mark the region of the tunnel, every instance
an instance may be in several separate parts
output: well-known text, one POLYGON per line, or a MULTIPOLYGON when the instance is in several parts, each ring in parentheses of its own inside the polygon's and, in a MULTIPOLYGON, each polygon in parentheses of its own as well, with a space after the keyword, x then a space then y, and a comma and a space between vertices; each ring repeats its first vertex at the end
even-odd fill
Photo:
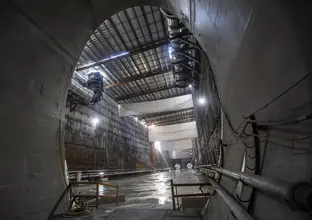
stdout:
MULTIPOLYGON (((312 6, 310 1, 274 0, 270 1, 178 0, 117 0, 113 1, 85 0, 72 1, 4 0, 0 4, 1 94, 1 191, 1 218, 6 219, 54 219, 50 216, 62 213, 67 209, 69 202, 67 190, 72 173, 76 181, 80 173, 67 171, 92 170, 102 176, 100 170, 112 169, 116 172, 143 172, 142 174, 114 180, 121 184, 128 185, 127 178, 133 178, 133 184, 149 187, 156 183, 164 187, 170 187, 170 179, 179 168, 180 176, 192 179, 194 173, 204 179, 211 178, 211 172, 216 173, 217 181, 210 184, 215 191, 209 194, 209 201, 204 208, 201 219, 269 219, 298 220, 311 219, 312 178, 311 133, 311 59, 312 51, 310 23, 312 6), (176 103, 178 98, 183 96, 191 97, 191 106, 142 114, 135 114, 123 111, 126 115, 110 121, 125 126, 124 130, 109 129, 103 118, 117 117, 123 107, 146 102, 163 101, 157 106, 164 108, 176 103), (226 169, 276 181, 289 183, 291 187, 286 199, 280 197, 281 193, 271 195, 241 178, 230 178, 226 169), (86 78, 89 70, 104 73, 100 101, 93 105, 91 100, 94 90, 83 86, 82 78, 86 78), (170 135, 171 129, 186 130, 193 135, 188 137, 188 147, 181 151, 185 143, 179 136, 170 135), (172 21, 178 22, 182 31, 178 37, 169 36, 168 24, 172 21), (176 40, 193 48, 198 52, 171 51, 176 40), (174 53, 181 53, 188 62, 175 62, 170 56, 174 53), (167 155, 162 154, 167 140, 177 140, 175 144, 180 150, 172 150, 173 142, 167 142, 167 155), (167 138, 162 141, 159 135, 160 129, 167 138), (187 167, 188 162, 194 165, 190 172, 187 167), (132 141, 130 145, 126 145, 127 139, 132 141), (142 33, 136 37, 129 34, 142 33), (118 31, 127 24, 128 28, 118 31), (143 36, 151 36, 149 41, 143 36), (305 200, 301 203, 301 194, 305 200)), ((151 215, 157 215, 155 210, 151 215)))

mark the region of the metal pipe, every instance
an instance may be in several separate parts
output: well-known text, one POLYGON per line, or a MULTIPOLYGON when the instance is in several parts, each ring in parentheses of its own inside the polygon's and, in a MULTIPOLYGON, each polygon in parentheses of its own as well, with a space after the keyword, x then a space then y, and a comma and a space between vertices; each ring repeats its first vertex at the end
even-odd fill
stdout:
POLYGON ((196 193, 192 194, 178 194, 174 195, 175 198, 190 197, 197 197, 206 196, 204 197, 209 196, 212 194, 208 193, 196 193))
POLYGON ((210 177, 208 180, 215 189, 220 196, 230 209, 238 220, 254 220, 254 218, 247 213, 230 195, 219 185, 212 179, 210 177))
POLYGON ((293 184, 278 180, 266 177, 239 172, 232 171, 222 168, 214 166, 209 166, 209 169, 213 170, 233 178, 234 179, 239 180, 245 184, 249 185, 265 193, 277 196, 283 199, 292 210, 299 210, 307 213, 312 214, 312 182, 300 182, 293 184))
POLYGON ((233 178, 237 180, 239 180, 246 184, 254 187, 261 191, 275 195, 279 196, 285 199, 287 199, 289 195, 289 192, 290 184, 286 183, 286 182, 273 179, 257 175, 253 175, 241 172, 237 172, 214 166, 210 166, 209 168, 213 170, 233 178))

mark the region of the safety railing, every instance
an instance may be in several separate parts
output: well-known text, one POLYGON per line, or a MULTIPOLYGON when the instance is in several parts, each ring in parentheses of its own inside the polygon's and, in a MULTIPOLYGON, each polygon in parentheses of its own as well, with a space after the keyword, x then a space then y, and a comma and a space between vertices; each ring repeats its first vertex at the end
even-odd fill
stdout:
POLYGON ((72 184, 72 186, 87 185, 95 185, 96 187, 96 194, 94 195, 74 195, 72 191, 70 194, 70 204, 69 209, 73 208, 72 207, 73 202, 74 203, 76 198, 85 199, 90 199, 95 198, 96 200, 94 207, 89 205, 89 207, 93 207, 98 208, 99 204, 99 198, 116 198, 116 206, 118 206, 118 200, 119 190, 119 186, 117 185, 113 185, 105 183, 99 182, 76 182, 72 184), (115 196, 109 195, 100 195, 99 190, 99 186, 104 186, 116 189, 116 194, 115 196))
POLYGON ((69 171, 69 178, 72 180, 76 180, 80 181, 82 179, 87 179, 99 177, 100 178, 118 175, 124 175, 128 174, 139 173, 151 172, 154 170, 150 169, 141 169, 137 170, 121 169, 106 169, 102 170, 95 170, 77 171, 69 171))
POLYGON ((95 170, 75 171, 69 171, 69 179, 79 181, 83 179, 100 178, 115 176, 120 175, 135 174, 146 173, 150 173, 156 171, 166 171, 171 169, 169 168, 165 168, 163 169, 155 169, 157 170, 151 169, 111 169, 95 170))
POLYGON ((118 206, 119 194, 119 186, 117 185, 112 185, 107 183, 97 182, 76 182, 74 183, 70 183, 63 192, 62 194, 52 209, 48 217, 48 220, 52 220, 54 216, 54 214, 57 209, 59 205, 66 195, 67 194, 69 194, 69 206, 66 213, 63 215, 72 216, 76 216, 81 213, 82 213, 89 207, 93 207, 98 208, 100 204, 99 199, 100 198, 116 198, 116 206, 118 206), (95 185, 96 187, 96 194, 94 195, 90 194, 84 195, 75 195, 73 188, 74 186, 78 186, 81 185, 95 185), (116 189, 116 193, 114 197, 114 195, 100 195, 99 185, 100 187, 100 185, 116 189), (95 197, 95 205, 88 205, 88 201, 83 201, 86 199, 90 201, 90 200, 94 199, 95 197), (79 210, 72 211, 74 203, 79 206, 79 210))
POLYGON ((200 197, 204 196, 205 197, 209 197, 210 195, 210 193, 205 193, 202 188, 204 186, 206 186, 211 185, 208 182, 204 183, 173 183, 173 180, 170 180, 172 197, 173 210, 180 210, 181 206, 182 208, 182 202, 180 206, 179 198, 188 197, 200 197), (180 194, 178 194, 178 192, 177 188, 180 187, 189 187, 192 186, 199 186, 199 191, 200 189, 201 193, 180 194), (176 206, 177 204, 177 208, 176 206))

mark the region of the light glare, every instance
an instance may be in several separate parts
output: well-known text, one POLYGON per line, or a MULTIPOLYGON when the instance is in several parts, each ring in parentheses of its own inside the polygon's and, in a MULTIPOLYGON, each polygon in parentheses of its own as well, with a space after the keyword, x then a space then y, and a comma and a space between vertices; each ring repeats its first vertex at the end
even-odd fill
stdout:
POLYGON ((168 47, 169 55, 170 59, 172 60, 173 57, 172 56, 173 48, 172 47, 168 47))
POLYGON ((155 141, 155 149, 156 149, 160 152, 161 152, 161 148, 160 141, 155 141))
POLYGON ((96 127, 99 121, 99 119, 98 118, 95 118, 91 119, 91 122, 94 127, 96 127))
POLYGON ((202 105, 206 103, 206 99, 202 97, 198 99, 198 103, 202 105))
POLYGON ((99 63, 113 59, 121 56, 129 54, 129 52, 124 52, 122 53, 108 57, 109 58, 105 58, 96 62, 89 63, 86 65, 79 67, 80 68, 86 68, 90 67, 95 64, 98 63, 99 63))

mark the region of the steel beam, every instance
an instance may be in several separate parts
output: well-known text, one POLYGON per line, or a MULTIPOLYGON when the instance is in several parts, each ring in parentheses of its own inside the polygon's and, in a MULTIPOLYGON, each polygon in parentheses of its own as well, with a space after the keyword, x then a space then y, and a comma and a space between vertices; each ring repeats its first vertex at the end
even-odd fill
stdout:
POLYGON ((107 63, 111 62, 128 57, 129 56, 135 55, 153 49, 164 46, 169 44, 169 41, 167 40, 163 40, 165 41, 157 42, 153 42, 152 44, 139 48, 133 50, 128 53, 125 53, 124 55, 113 57, 108 57, 94 63, 76 68, 76 71, 86 70, 87 69, 97 66, 107 63))
POLYGON ((183 120, 185 121, 180 120, 179 121, 175 121, 164 123, 158 124, 154 124, 157 126, 161 126, 174 125, 184 123, 192 122, 195 120, 189 120, 187 121, 183 120))
POLYGON ((115 101, 120 101, 133 98, 136 97, 146 95, 153 93, 159 92, 171 89, 176 88, 175 85, 170 85, 172 86, 157 88, 153 90, 149 90, 144 92, 138 93, 134 93, 122 96, 117 97, 116 96, 115 101))
POLYGON ((189 108, 178 110, 172 111, 162 112, 154 113, 146 114, 138 118, 141 120, 143 119, 143 120, 145 119, 158 117, 163 116, 167 116, 173 114, 182 112, 190 110, 193 110, 194 108, 195 107, 191 107, 189 108))
POLYGON ((159 121, 155 120, 155 122, 151 124, 157 125, 171 123, 186 121, 193 121, 196 119, 192 116, 188 116, 190 117, 183 117, 171 119, 170 118, 166 120, 159 121))
POLYGON ((192 117, 195 118, 195 114, 194 111, 182 111, 184 112, 180 112, 170 115, 160 116, 156 117, 152 117, 144 119, 147 122, 154 120, 154 121, 159 122, 172 120, 176 120, 188 118, 192 117))
POLYGON ((170 69, 164 69, 166 70, 162 70, 154 72, 149 72, 135 76, 130 77, 126 78, 125 78, 121 80, 116 83, 105 86, 105 89, 107 89, 124 84, 139 80, 144 79, 151 77, 157 76, 158 75, 167 73, 173 71, 170 69))

